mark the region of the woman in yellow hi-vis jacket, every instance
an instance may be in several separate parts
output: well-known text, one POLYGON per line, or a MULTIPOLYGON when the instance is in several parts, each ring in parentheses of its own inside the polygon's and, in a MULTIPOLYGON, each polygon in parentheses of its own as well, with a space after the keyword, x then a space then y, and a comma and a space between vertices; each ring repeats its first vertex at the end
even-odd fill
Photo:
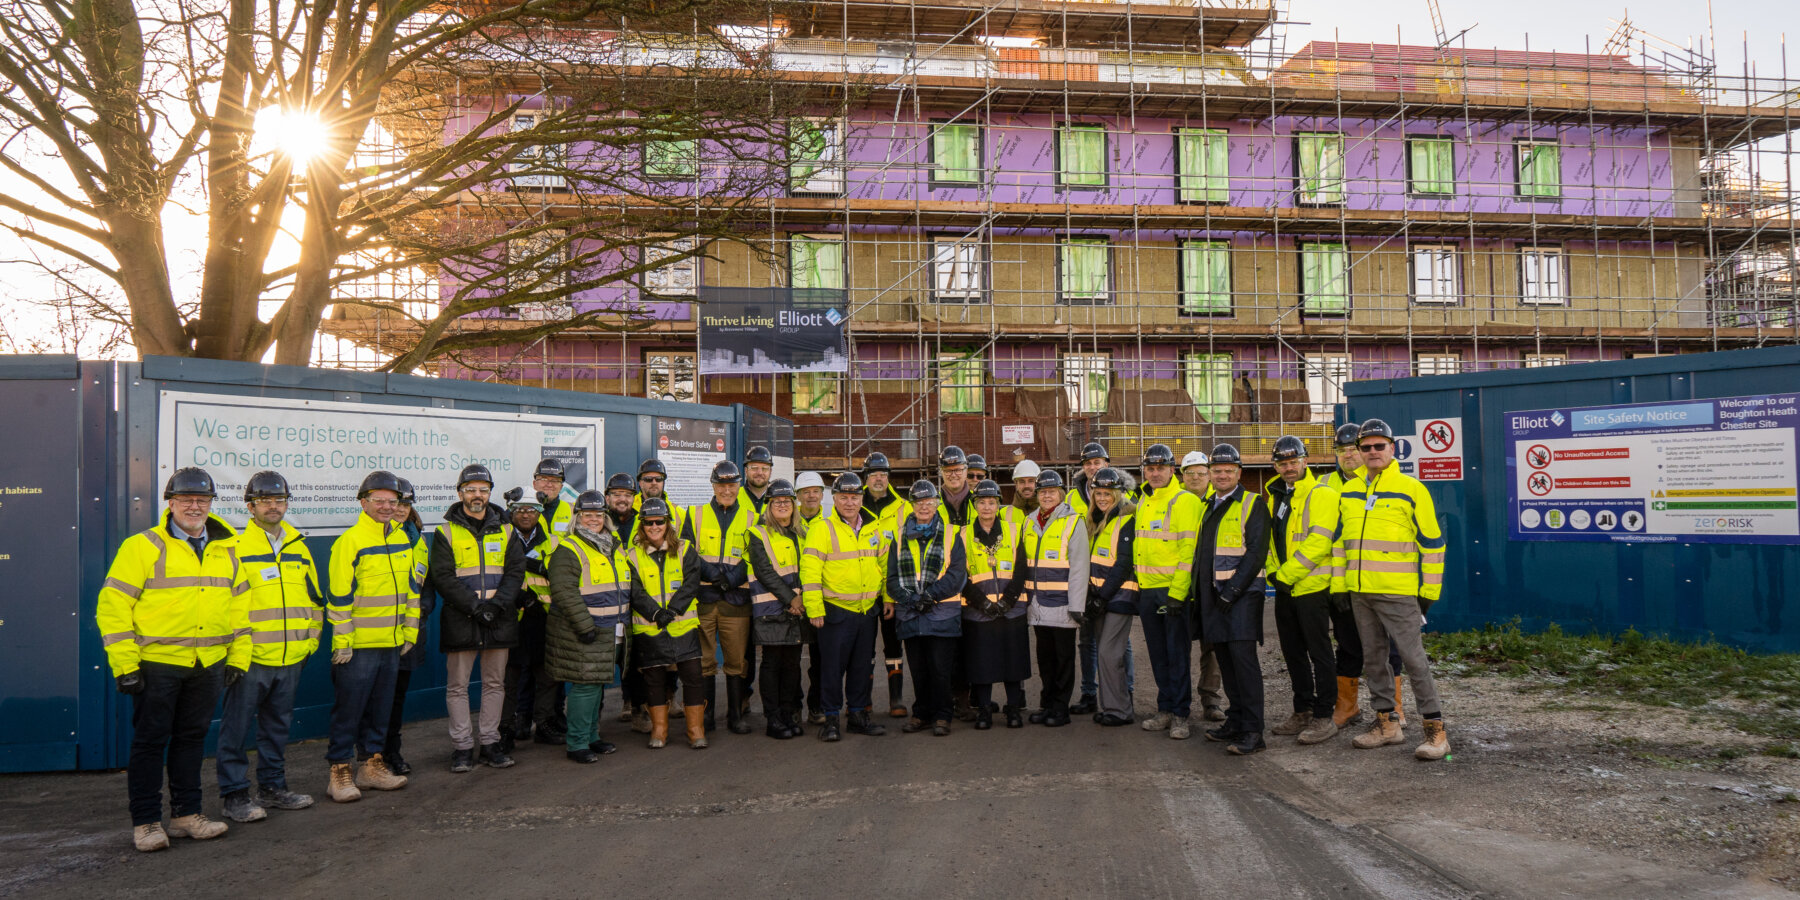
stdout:
POLYGON ((707 747, 704 728, 701 654, 697 600, 701 578, 700 561, 692 546, 671 532, 671 507, 659 497, 643 502, 628 560, 632 570, 630 601, 632 612, 632 655, 645 674, 652 728, 648 746, 658 749, 667 743, 669 687, 664 671, 674 669, 681 680, 688 741, 695 750, 707 747))

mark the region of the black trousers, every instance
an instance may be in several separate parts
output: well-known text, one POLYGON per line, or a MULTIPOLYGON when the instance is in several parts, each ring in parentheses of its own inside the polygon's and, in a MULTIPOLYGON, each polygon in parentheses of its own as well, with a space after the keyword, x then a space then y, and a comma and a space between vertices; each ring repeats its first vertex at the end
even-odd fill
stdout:
POLYGON ((166 765, 173 818, 202 812, 201 770, 206 738, 222 686, 223 660, 209 667, 198 665, 187 667, 151 662, 139 664, 145 690, 133 697, 133 734, 127 769, 129 807, 134 826, 157 823, 162 821, 162 783, 166 765))
POLYGON ((818 629, 824 682, 821 708, 826 715, 837 715, 846 709, 850 712, 867 712, 872 702, 872 665, 881 607, 878 602, 868 613, 858 613, 828 602, 825 606, 824 624, 818 629))
POLYGON ((1264 690, 1256 641, 1237 641, 1217 642, 1213 644, 1221 672, 1222 684, 1229 703, 1226 722, 1227 728, 1235 732, 1260 734, 1264 728, 1264 690))
POLYGON ((648 689, 643 671, 633 668, 623 674, 622 679, 622 689, 627 702, 634 707, 648 706, 648 689))
POLYGON ((806 694, 806 702, 809 711, 820 711, 822 707, 822 687, 823 679, 821 654, 816 632, 805 644, 808 661, 808 686, 806 694))
MULTIPOLYGON (((689 707, 702 705, 704 701, 702 661, 697 657, 677 664, 673 667, 681 684, 683 705, 689 707)), ((668 706, 673 692, 670 679, 665 676, 666 668, 646 670, 647 706, 668 706)))
POLYGON ((1332 633, 1336 641, 1335 671, 1338 677, 1361 678, 1363 669, 1363 657, 1360 639, 1352 609, 1347 605, 1341 611, 1332 605, 1329 612, 1332 633))
POLYGON ((953 699, 951 684, 958 647, 956 637, 916 636, 905 640, 905 648, 912 673, 916 701, 912 709, 913 717, 927 722, 950 721, 953 716, 953 699))
POLYGON ((800 684, 800 659, 802 644, 782 645, 763 645, 759 677, 764 716, 772 721, 776 712, 790 716, 796 713, 803 701, 800 684))
POLYGON ((1077 662, 1076 655, 1077 629, 1033 626, 1036 657, 1041 685, 1041 707, 1047 712, 1066 712, 1075 683, 1077 662))
MULTIPOLYGON (((892 618, 882 618, 880 622, 880 628, 881 648, 886 666, 899 666, 904 659, 904 647, 897 631, 897 620, 892 618)), ((877 603, 877 609, 882 604, 877 603)))
POLYGON ((396 675, 395 689, 384 747, 384 757, 390 761, 401 754, 402 742, 402 731, 406 696, 412 670, 400 667, 396 675))
POLYGON ((508 654, 501 730, 519 734, 525 733, 533 726, 551 725, 558 730, 566 726, 562 713, 563 683, 552 679, 545 668, 547 614, 539 603, 533 602, 525 609, 520 625, 520 643, 508 654))
POLYGON ((1279 644, 1292 683, 1293 707, 1296 712, 1310 712, 1317 718, 1331 715, 1335 706, 1335 679, 1337 671, 1331 644, 1329 591, 1321 591, 1295 596, 1278 587, 1276 598, 1275 613, 1279 644))
MULTIPOLYGON (((973 707, 979 712, 985 709, 992 702, 993 684, 972 684, 970 687, 973 707)), ((1009 681, 1004 683, 1006 694, 1006 706, 1021 710, 1025 705, 1026 700, 1022 681, 1009 681)))

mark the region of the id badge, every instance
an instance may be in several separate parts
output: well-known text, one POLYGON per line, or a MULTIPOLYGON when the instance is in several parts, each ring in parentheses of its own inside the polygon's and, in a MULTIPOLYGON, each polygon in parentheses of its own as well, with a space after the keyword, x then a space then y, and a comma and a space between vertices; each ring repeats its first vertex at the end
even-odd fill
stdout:
POLYGON ((491 540, 485 543, 485 552, 490 553, 501 552, 504 548, 504 543, 497 541, 491 540))
POLYGON ((263 581, 273 581, 279 579, 280 571, 277 566, 266 566, 261 570, 260 575, 263 581))

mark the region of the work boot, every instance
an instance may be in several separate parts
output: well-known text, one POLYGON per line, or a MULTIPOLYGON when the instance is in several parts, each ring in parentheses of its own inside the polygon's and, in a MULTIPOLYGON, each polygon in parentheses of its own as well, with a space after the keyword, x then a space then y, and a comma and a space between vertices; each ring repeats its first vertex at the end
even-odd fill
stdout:
POLYGON ((665 747, 668 734, 670 708, 666 705, 649 707, 648 716, 650 723, 648 743, 648 748, 657 749, 665 747))
POLYGON ((783 722, 791 737, 799 737, 805 734, 805 725, 802 717, 797 709, 783 710, 783 722))
POLYGON ((516 736, 513 730, 502 728, 499 733, 500 735, 500 745, 503 752, 510 754, 516 749, 516 736))
POLYGON ((1175 740, 1187 740, 1191 735, 1191 725, 1189 717, 1181 716, 1172 717, 1168 733, 1169 738, 1175 740))
POLYGON ((652 733, 652 727, 649 706, 639 706, 633 710, 629 719, 631 729, 634 733, 647 734, 652 733))
POLYGON ((355 773, 355 784, 357 788, 387 791, 403 788, 407 783, 407 778, 393 774, 388 770, 381 754, 377 753, 371 755, 355 773))
POLYGON ((331 763, 327 794, 334 802, 345 803, 357 801, 361 796, 361 792, 355 785, 350 762, 331 763))
POLYGON ((1169 730, 1174 716, 1168 712, 1159 712, 1141 722, 1141 726, 1143 730, 1152 732, 1169 730))
POLYGON ((716 728, 717 692, 716 678, 706 675, 703 686, 703 705, 699 707, 684 707, 686 715, 700 715, 704 724, 704 731, 710 732, 716 728))
POLYGON ((1403 690, 1405 676, 1398 674, 1395 678, 1394 702, 1394 716, 1398 725, 1403 727, 1406 723, 1404 711, 1403 690))
POLYGON ((726 677, 727 697, 727 720, 728 728, 733 734, 744 735, 751 733, 752 727, 745 721, 746 717, 743 711, 744 704, 745 680, 742 676, 728 676, 726 677))
POLYGON ((1285 736, 1298 734, 1309 726, 1313 720, 1313 715, 1308 711, 1295 711, 1286 719, 1269 730, 1272 734, 1285 736))
POLYGON ((807 723, 815 726, 823 725, 825 721, 825 715, 821 709, 809 709, 807 719, 807 723))
POLYGON ((224 835, 228 830, 226 823, 212 820, 202 814, 197 813, 184 816, 172 818, 167 828, 167 835, 174 837, 183 837, 199 840, 208 840, 224 835))
POLYGON ((790 739, 795 736, 785 719, 785 714, 779 712, 773 715, 766 714, 767 723, 765 727, 765 735, 772 738, 783 740, 790 739))
POLYGON ((475 759, 474 749, 453 749, 450 771, 457 774, 463 774, 473 770, 475 759))
POLYGON ((1047 727, 1060 727, 1068 725, 1071 721, 1066 703, 1057 703, 1045 711, 1043 724, 1047 727))
POLYGON ((902 733, 916 733, 925 729, 927 726, 922 718, 914 717, 910 717, 901 727, 902 733))
POLYGON ((1335 736, 1340 730, 1332 717, 1314 716, 1308 726, 1298 735, 1297 740, 1298 744, 1307 745, 1321 743, 1335 736))
POLYGON ((641 708, 634 705, 631 701, 628 700, 623 703, 623 708, 617 719, 618 723, 636 723, 641 708))
POLYGON ((819 740, 826 742, 836 742, 841 740, 840 720, 838 715, 832 714, 824 716, 824 722, 818 733, 819 740))
POLYGON ((484 745, 480 748, 480 759, 486 765, 492 768, 501 769, 510 767, 515 764, 515 760, 500 748, 499 744, 497 742, 484 745))
POLYGON ((889 717, 894 718, 908 718, 909 712, 903 701, 904 681, 901 663, 890 661, 887 665, 887 677, 890 702, 889 717))
POLYGON ((973 721, 977 718, 977 712, 973 707, 966 695, 956 695, 953 706, 953 715, 955 719, 966 722, 973 721))
POLYGON ((618 750, 616 745, 601 738, 595 738, 597 739, 589 744, 587 748, 598 755, 610 755, 618 750))
POLYGON ((133 830, 133 842, 136 849, 142 852, 150 852, 167 849, 170 843, 161 822, 135 826, 133 830))
POLYGON ((1024 724, 1020 708, 1012 705, 1005 705, 1003 709, 1007 729, 1015 729, 1022 728, 1024 724))
POLYGON ((1444 759, 1451 751, 1444 724, 1441 719, 1422 719, 1425 740, 1415 748, 1415 758, 1424 761, 1435 761, 1444 759))
POLYGON ((583 747, 576 750, 565 750, 565 757, 574 762, 580 764, 592 764, 600 762, 600 755, 588 747, 583 747))
POLYGON ((263 820, 267 815, 265 810, 251 797, 248 789, 228 793, 222 797, 222 811, 226 817, 236 822, 245 823, 263 820))
POLYGON ((885 726, 873 723, 867 710, 853 710, 847 715, 846 730, 852 733, 868 736, 883 736, 886 732, 885 726))
POLYGON ((307 808, 314 804, 314 798, 309 795, 295 793, 284 787, 276 787, 265 785, 258 789, 258 805, 266 809, 297 810, 307 808))
POLYGON ((389 770, 397 775, 405 776, 411 774, 413 768, 405 760, 398 751, 389 751, 384 754, 389 770))
POLYGON ((687 707, 687 714, 685 718, 686 731, 689 744, 691 749, 704 749, 708 747, 708 741, 706 737, 707 711, 698 706, 687 707))
POLYGON ((951 720, 936 720, 932 727, 932 732, 934 736, 948 736, 951 732, 951 720))
POLYGON ((1213 728, 1205 730, 1203 734, 1208 741, 1221 742, 1234 742, 1243 735, 1229 724, 1222 724, 1213 728))
POLYGON ((1371 749, 1386 745, 1403 743, 1404 738, 1401 728, 1392 713, 1378 711, 1373 725, 1369 730, 1353 739, 1352 744, 1356 749, 1371 749))
POLYGON ((976 720, 974 726, 976 730, 990 730, 993 726, 993 713, 985 707, 976 712, 976 720))
POLYGON ((557 730, 548 724, 536 726, 533 735, 533 743, 548 745, 560 745, 566 743, 566 733, 557 730))
POLYGON ((674 706, 671 711, 671 718, 685 718, 685 708, 680 706, 674 706))
POLYGON ((1339 676, 1337 680, 1338 691, 1336 704, 1332 718, 1335 725, 1340 729, 1359 720, 1362 714, 1359 704, 1359 678, 1339 676))
POLYGON ((1203 717, 1206 721, 1221 722, 1226 721, 1226 711, 1221 707, 1208 705, 1204 707, 1203 713, 1203 717))
POLYGON ((1097 699, 1095 694, 1089 693, 1083 693, 1079 700, 1070 710, 1071 715, 1090 715, 1098 711, 1097 699))
POLYGON ((1231 755, 1246 756, 1266 749, 1266 743, 1260 733, 1245 733, 1226 747, 1226 752, 1231 755))

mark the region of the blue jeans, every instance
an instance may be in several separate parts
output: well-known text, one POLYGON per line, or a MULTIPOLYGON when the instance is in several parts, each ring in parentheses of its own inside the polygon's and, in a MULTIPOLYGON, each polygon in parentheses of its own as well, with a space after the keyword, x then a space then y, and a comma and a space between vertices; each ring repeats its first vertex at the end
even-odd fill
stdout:
POLYGON ((333 763, 349 763, 356 760, 359 748, 365 756, 383 752, 398 674, 399 647, 355 649, 349 662, 332 666, 332 677, 335 693, 330 725, 327 761, 333 763))
POLYGON ((1159 713, 1170 713, 1178 717, 1187 717, 1191 711, 1192 689, 1190 674, 1190 625, 1188 619, 1190 602, 1168 603, 1166 589, 1143 590, 1139 596, 1139 612, 1157 686, 1157 708, 1159 713), (1166 605, 1167 613, 1157 613, 1158 608, 1166 605))
MULTIPOLYGON (((1097 673, 1098 663, 1098 647, 1096 639, 1096 628, 1085 624, 1079 626, 1078 651, 1081 673, 1080 689, 1083 697, 1095 697, 1098 691, 1097 673)), ((1128 642, 1125 649, 1126 683, 1127 693, 1135 689, 1135 676, 1134 655, 1128 642)))
POLYGON ((224 665, 222 661, 209 666, 181 666, 152 662, 140 663, 145 690, 133 697, 133 732, 127 771, 128 793, 133 826, 161 822, 163 770, 167 769, 173 818, 202 812, 201 772, 204 743, 218 696, 224 665))
POLYGON ((225 689, 216 760, 217 777, 221 796, 249 788, 246 746, 254 725, 258 755, 256 784, 273 789, 287 789, 284 760, 292 718, 296 691, 305 661, 283 666, 268 666, 252 663, 248 672, 235 683, 225 689))

